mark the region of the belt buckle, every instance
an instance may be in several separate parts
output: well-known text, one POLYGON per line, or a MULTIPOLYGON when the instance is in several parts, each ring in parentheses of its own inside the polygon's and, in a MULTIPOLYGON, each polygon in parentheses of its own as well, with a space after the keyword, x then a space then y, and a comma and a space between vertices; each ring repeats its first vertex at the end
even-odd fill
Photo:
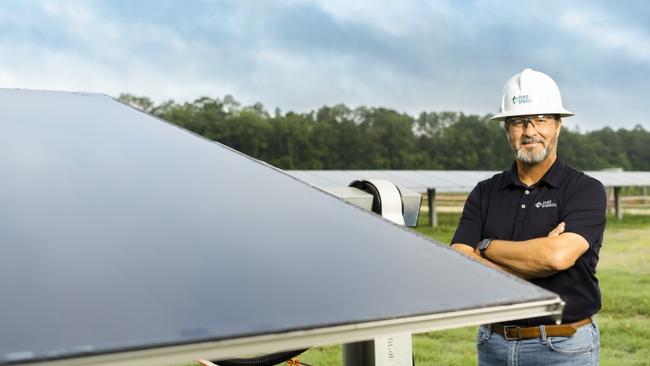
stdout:
POLYGON ((505 325, 507 326, 503 326, 504 332, 504 336, 505 340, 511 341, 514 340, 518 340, 520 337, 519 332, 519 328, 521 327, 514 325, 505 325), (517 336, 515 337, 509 337, 508 334, 508 330, 512 330, 510 329, 517 329, 517 336))

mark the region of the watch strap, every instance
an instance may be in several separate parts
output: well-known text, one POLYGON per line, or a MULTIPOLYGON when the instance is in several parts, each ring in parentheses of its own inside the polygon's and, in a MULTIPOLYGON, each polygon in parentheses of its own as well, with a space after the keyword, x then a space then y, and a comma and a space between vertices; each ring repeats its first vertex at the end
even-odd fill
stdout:
POLYGON ((485 252, 489 246, 493 239, 488 238, 482 240, 479 243, 478 247, 481 257, 486 258, 487 258, 485 252))

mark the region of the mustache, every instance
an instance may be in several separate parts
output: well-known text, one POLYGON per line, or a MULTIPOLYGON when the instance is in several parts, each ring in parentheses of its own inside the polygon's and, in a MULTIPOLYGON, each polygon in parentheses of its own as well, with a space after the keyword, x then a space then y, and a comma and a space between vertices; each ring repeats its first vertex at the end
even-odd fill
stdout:
POLYGON ((522 144, 537 143, 545 143, 545 139, 544 139, 540 137, 530 137, 528 138, 522 138, 521 141, 522 144))

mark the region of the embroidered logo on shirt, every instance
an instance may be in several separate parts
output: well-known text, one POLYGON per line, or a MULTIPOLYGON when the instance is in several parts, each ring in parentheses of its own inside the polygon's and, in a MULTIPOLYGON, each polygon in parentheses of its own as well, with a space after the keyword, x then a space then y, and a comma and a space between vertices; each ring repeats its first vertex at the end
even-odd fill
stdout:
POLYGON ((538 201, 535 205, 536 208, 542 208, 557 207, 557 203, 553 202, 551 201, 553 200, 548 200, 544 201, 538 201))

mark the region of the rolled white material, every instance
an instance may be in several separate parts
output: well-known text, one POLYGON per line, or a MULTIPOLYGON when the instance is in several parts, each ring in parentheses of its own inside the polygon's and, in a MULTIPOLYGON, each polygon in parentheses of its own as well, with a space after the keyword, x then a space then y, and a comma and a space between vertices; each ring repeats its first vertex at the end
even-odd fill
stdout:
POLYGON ((402 211, 402 199, 398 189, 394 184, 389 181, 380 179, 364 179, 374 186, 379 193, 381 200, 381 215, 385 218, 399 225, 405 225, 405 223, 402 211))

